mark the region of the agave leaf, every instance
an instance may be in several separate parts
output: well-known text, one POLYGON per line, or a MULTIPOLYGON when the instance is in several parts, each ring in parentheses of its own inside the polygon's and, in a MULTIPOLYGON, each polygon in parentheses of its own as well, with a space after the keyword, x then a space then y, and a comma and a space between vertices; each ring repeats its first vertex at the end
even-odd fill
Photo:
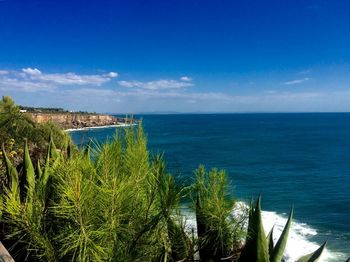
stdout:
POLYGON ((273 234, 274 226, 273 226, 267 237, 268 245, 269 249, 269 253, 270 259, 273 255, 274 247, 273 234))
POLYGON ((52 136, 52 133, 50 136, 50 142, 49 146, 50 152, 50 157, 55 160, 56 159, 59 157, 59 154, 54 143, 52 136))
POLYGON ((314 252, 304 256, 298 259, 297 262, 317 262, 318 260, 321 256, 324 249, 326 245, 327 241, 326 241, 315 251, 314 252))
POLYGON ((276 244, 274 249, 273 250, 273 254, 271 258, 270 259, 271 262, 280 262, 282 259, 283 255, 286 245, 288 238, 289 230, 291 225, 293 214, 293 208, 292 208, 289 215, 287 222, 279 239, 276 244))
POLYGON ((253 198, 252 198, 250 202, 249 214, 248 227, 247 232, 248 236, 252 234, 253 230, 254 218, 254 213, 253 198))
POLYGON ((45 187, 48 179, 49 173, 50 163, 51 147, 53 143, 50 143, 49 145, 48 152, 47 152, 45 164, 43 174, 41 179, 41 183, 43 187, 45 187))
POLYGON ((250 241, 248 241, 243 249, 239 259, 240 262, 256 261, 261 262, 269 262, 269 253, 267 240, 264 231, 261 215, 261 208, 260 201, 261 203, 261 198, 259 195, 254 212, 252 216, 252 233, 250 241))
POLYGON ((16 169, 12 164, 7 155, 4 149, 4 144, 2 147, 2 151, 5 164, 6 172, 7 176, 10 181, 11 185, 11 192, 16 196, 20 195, 19 194, 19 178, 18 173, 16 169))
POLYGON ((27 142, 27 140, 25 140, 24 155, 24 165, 23 163, 24 169, 24 174, 26 179, 27 185, 27 192, 26 201, 29 203, 33 202, 32 201, 35 188, 35 173, 34 169, 29 153, 27 142))
POLYGON ((257 235, 257 241, 258 239, 257 246, 257 261, 269 261, 268 247, 265 232, 263 226, 261 214, 261 196, 259 196, 256 206, 254 214, 254 220, 257 224, 257 231, 256 229, 257 235))
POLYGON ((38 159, 37 164, 38 177, 41 178, 41 177, 43 173, 43 172, 40 165, 40 161, 38 159))
POLYGON ((250 243, 254 241, 253 239, 255 230, 254 229, 255 220, 254 213, 255 209, 254 208, 253 198, 251 198, 249 212, 248 226, 247 231, 246 244, 244 245, 249 246, 254 244, 250 243))

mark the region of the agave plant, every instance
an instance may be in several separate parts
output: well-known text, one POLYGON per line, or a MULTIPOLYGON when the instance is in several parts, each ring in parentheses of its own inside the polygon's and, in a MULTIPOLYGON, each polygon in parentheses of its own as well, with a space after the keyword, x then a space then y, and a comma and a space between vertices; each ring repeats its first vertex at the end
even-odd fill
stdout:
POLYGON ((50 173, 50 152, 53 153, 52 149, 54 145, 51 139, 45 165, 43 171, 39 164, 36 172, 30 157, 27 142, 25 139, 23 163, 23 170, 22 174, 17 171, 8 158, 3 147, 2 151, 6 169, 6 173, 9 183, 8 187, 4 189, 4 194, 2 200, 2 218, 4 225, 5 236, 7 240, 16 240, 11 242, 15 246, 21 246, 29 252, 25 256, 32 255, 29 253, 35 253, 39 257, 44 257, 49 261, 56 261, 54 249, 49 239, 44 227, 45 213, 47 206, 47 192, 50 187, 49 183, 50 173), (23 180, 24 187, 20 188, 20 174, 23 180))
MULTIPOLYGON (((261 197, 259 197, 256 204, 254 209, 251 203, 248 226, 246 242, 239 259, 239 262, 257 261, 258 262, 278 262, 282 261, 285 248, 287 243, 289 231, 291 226, 293 214, 293 208, 290 212, 288 219, 284 228, 276 244, 274 244, 273 239, 273 227, 270 232, 266 237, 263 225, 261 215, 261 197)), ((320 257, 326 245, 326 241, 324 244, 319 247, 316 251, 297 260, 297 262, 310 262, 317 261, 320 257)))

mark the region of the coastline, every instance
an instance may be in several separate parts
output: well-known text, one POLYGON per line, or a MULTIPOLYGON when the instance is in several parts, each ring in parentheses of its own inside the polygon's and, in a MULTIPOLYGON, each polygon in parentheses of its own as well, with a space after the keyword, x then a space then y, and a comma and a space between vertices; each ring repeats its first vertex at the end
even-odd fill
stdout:
POLYGON ((138 124, 130 124, 120 123, 118 124, 109 125, 97 126, 91 126, 89 127, 75 128, 66 129, 63 131, 68 132, 83 131, 93 129, 110 128, 127 127, 134 126, 138 124))

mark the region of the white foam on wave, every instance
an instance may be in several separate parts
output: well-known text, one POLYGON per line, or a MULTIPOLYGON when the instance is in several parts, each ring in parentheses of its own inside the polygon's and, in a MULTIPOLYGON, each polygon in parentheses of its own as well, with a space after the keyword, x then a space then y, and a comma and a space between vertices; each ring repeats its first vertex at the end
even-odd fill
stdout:
MULTIPOLYGON (((320 246, 316 243, 310 241, 310 238, 317 235, 317 231, 304 223, 299 223, 293 220, 291 227, 288 238, 287 244, 284 255, 285 257, 285 261, 292 262, 290 261, 295 261, 299 258, 316 250, 320 246)), ((278 214, 274 212, 267 211, 263 211, 262 216, 264 228, 267 235, 270 230, 274 226, 273 238, 275 243, 277 242, 287 221, 287 218, 278 214)), ((330 252, 326 249, 325 249, 320 260, 318 261, 327 261, 331 258, 334 258, 330 252)))
POLYGON ((63 131, 69 132, 84 131, 94 129, 104 129, 111 128, 126 127, 135 126, 138 124, 131 124, 120 123, 111 125, 97 126, 86 127, 78 128, 66 129, 63 131))
MULTIPOLYGON (((293 220, 289 234, 287 244, 284 255, 284 261, 289 262, 293 262, 303 256, 315 251, 321 245, 311 240, 311 238, 317 235, 317 231, 305 223, 301 223, 293 219, 293 220)), ((274 225, 273 239, 275 244, 280 236, 287 221, 287 214, 277 214, 276 212, 268 211, 262 211, 262 218, 266 236, 274 225)), ((339 259, 344 257, 344 254, 338 253, 325 248, 319 261, 339 261, 339 259)), ((196 221, 193 213, 188 210, 184 212, 186 215, 186 227, 190 233, 192 229, 196 230, 196 221)), ((247 210, 248 206, 243 202, 238 202, 235 208, 232 212, 232 216, 236 217, 244 215, 244 210, 247 210)))

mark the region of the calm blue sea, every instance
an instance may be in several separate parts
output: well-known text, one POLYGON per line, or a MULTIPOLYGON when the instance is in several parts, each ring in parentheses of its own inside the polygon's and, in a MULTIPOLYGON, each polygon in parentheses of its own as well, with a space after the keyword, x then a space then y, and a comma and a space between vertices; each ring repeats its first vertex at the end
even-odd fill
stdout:
MULTIPOLYGON (((215 167, 226 170, 232 182, 234 195, 246 202, 252 196, 262 195, 262 206, 265 211, 264 218, 267 224, 283 225, 286 215, 293 204, 295 212, 295 222, 288 249, 291 258, 295 258, 299 251, 311 250, 328 238, 328 249, 324 261, 344 261, 346 256, 350 255, 350 114, 342 113, 318 113, 316 114, 224 114, 170 115, 142 115, 143 125, 148 137, 148 145, 150 150, 155 153, 159 152, 164 154, 168 169, 182 179, 192 180, 193 170, 200 164, 205 164, 208 168, 215 167)), ((115 128, 71 132, 74 141, 79 145, 90 137, 102 142, 114 134, 115 128)))

